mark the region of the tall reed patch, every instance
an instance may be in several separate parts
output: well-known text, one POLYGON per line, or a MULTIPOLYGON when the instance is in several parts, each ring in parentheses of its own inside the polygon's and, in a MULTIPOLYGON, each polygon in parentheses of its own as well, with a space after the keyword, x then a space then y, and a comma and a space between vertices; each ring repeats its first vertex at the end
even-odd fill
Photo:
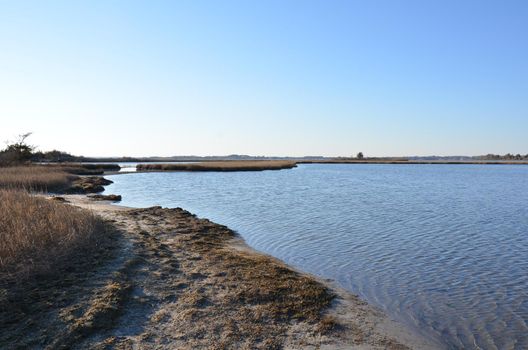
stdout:
POLYGON ((273 170, 288 169, 296 167, 296 163, 291 161, 216 161, 214 162, 184 163, 156 164, 141 164, 137 165, 137 170, 154 171, 254 171, 273 170))
POLYGON ((29 191, 56 192, 61 191, 69 187, 73 180, 77 179, 78 177, 69 173, 62 169, 57 167, 35 166, 18 166, 14 167, 0 167, 0 189, 23 189, 29 191))
POLYGON ((22 191, 6 190, 0 189, 0 279, 11 277, 22 278, 37 273, 51 273, 60 264, 66 263, 77 254, 88 253, 98 245, 104 234, 104 224, 90 212, 66 204, 58 203, 34 196, 22 191))

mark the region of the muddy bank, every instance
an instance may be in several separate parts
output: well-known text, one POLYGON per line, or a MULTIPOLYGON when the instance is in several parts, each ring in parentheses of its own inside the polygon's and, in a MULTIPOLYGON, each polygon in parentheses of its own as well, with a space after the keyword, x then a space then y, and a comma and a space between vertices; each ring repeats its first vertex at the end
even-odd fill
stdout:
POLYGON ((4 285, 0 294, 1 326, 0 348, 97 349, 301 349, 427 349, 436 347, 412 334, 354 296, 327 285, 308 275, 297 272, 276 259, 253 251, 234 233, 226 227, 195 216, 184 210, 159 208, 134 209, 110 205, 104 202, 95 202, 79 195, 68 195, 64 205, 75 205, 91 209, 105 220, 108 226, 108 236, 95 255, 80 257, 64 268, 62 277, 54 279, 37 279, 28 285, 14 289, 4 285))
POLYGON ((99 176, 82 176, 72 181, 68 188, 63 192, 67 194, 77 194, 98 193, 104 191, 104 187, 114 182, 111 181, 99 176))

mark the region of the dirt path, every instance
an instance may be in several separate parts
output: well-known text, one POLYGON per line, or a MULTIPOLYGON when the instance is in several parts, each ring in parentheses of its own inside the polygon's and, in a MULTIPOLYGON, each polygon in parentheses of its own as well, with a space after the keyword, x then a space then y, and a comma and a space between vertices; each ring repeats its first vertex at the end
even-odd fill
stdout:
POLYGON ((15 297, 11 296, 11 304, 4 303, 0 341, 0 348, 97 349, 385 349, 429 349, 435 346, 418 339, 354 296, 333 289, 311 277, 293 270, 279 261, 251 250, 229 228, 199 218, 181 209, 163 209, 159 207, 143 209, 130 209, 91 201, 82 196, 66 196, 71 203, 94 210, 110 224, 108 244, 102 245, 99 256, 79 259, 67 269, 59 281, 36 281, 15 297))

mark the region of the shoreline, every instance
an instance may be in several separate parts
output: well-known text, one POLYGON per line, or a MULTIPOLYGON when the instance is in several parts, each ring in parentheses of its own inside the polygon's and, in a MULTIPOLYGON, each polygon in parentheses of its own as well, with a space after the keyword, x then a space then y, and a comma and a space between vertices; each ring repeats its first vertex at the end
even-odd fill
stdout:
MULTIPOLYGON (((178 221, 178 227, 189 226, 196 227, 197 222, 206 222, 210 227, 207 232, 217 229, 230 231, 231 235, 220 240, 221 249, 235 254, 234 263, 223 271, 215 271, 221 274, 230 274, 237 270, 237 259, 257 259, 265 264, 250 267, 250 275, 259 275, 268 273, 267 266, 279 266, 283 274, 292 274, 293 278, 301 278, 303 283, 308 283, 328 291, 334 296, 328 305, 321 306, 322 313, 313 317, 312 322, 301 321, 294 319, 272 321, 282 329, 276 334, 269 334, 269 339, 280 345, 276 348, 296 349, 300 348, 351 349, 440 349, 441 345, 412 330, 405 325, 391 319, 380 310, 362 300, 357 296, 328 281, 295 269, 276 258, 259 252, 248 246, 240 236, 224 226, 213 223, 206 219, 201 219, 181 209, 151 208, 133 208, 112 204, 107 201, 94 201, 83 195, 65 195, 64 197, 70 204, 90 210, 119 226, 131 227, 139 223, 134 215, 142 215, 142 219, 151 223, 142 229, 152 235, 161 221, 167 221, 167 216, 175 210, 182 210, 186 215, 183 221, 178 221), (329 330, 321 331, 320 323, 324 324, 330 319, 329 330), (127 214, 134 213, 132 217, 127 214)), ((220 287, 227 282, 237 285, 244 285, 249 282, 243 279, 224 281, 220 278, 212 283, 220 287)), ((221 301, 210 306, 217 306, 216 312, 224 312, 221 301)), ((239 305, 230 312, 239 313, 243 308, 239 305)), ((213 252, 217 247, 203 252, 204 257, 213 252)), ((164 309, 168 306, 160 303, 157 308, 164 309)), ((136 234, 123 230, 125 236, 136 234)), ((273 285, 268 292, 275 293, 273 285)), ((202 234, 198 231, 193 233, 198 236, 202 234)), ((257 280, 248 283, 261 283, 257 280)), ((203 255, 199 261, 204 260, 203 255)), ((176 346, 171 343, 170 347, 176 346)))
POLYGON ((297 161, 296 164, 397 164, 406 165, 404 164, 413 165, 483 165, 528 165, 528 161, 491 161, 487 160, 477 161, 416 161, 412 160, 410 161, 388 160, 317 160, 313 161, 309 160, 303 161, 297 161))
POLYGON ((139 164, 136 166, 136 170, 145 171, 180 171, 203 172, 227 172, 250 171, 279 170, 293 168, 297 166, 295 162, 289 161, 219 161, 217 162, 206 162, 184 163, 147 164, 139 164))
MULTIPOLYGON (((365 164, 380 165, 516 165, 523 166, 528 165, 528 161, 371 161, 367 160, 363 161, 360 160, 356 161, 353 160, 349 161, 340 161, 328 160, 318 161, 305 160, 301 161, 295 161, 295 165, 314 164, 338 164, 342 165, 346 164, 355 165, 365 164)), ((143 173, 159 173, 182 172, 200 172, 200 170, 172 170, 150 169, 149 170, 135 168, 133 170, 105 171, 104 175, 140 174, 143 173)), ((290 170, 296 167, 287 167, 280 169, 253 169, 249 171, 283 170, 290 170)), ((182 161, 176 161, 173 163, 185 163, 182 161)), ((245 171, 243 170, 232 170, 233 172, 240 171, 245 171)), ((206 170, 212 172, 219 170, 206 170)))

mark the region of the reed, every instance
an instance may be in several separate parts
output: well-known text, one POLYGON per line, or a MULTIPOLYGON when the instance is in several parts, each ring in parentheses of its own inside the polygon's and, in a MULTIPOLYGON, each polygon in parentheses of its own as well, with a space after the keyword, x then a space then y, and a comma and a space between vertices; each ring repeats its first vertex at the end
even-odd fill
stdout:
POLYGON ((273 170, 288 169, 296 167, 296 163, 291 161, 220 161, 218 162, 181 163, 159 164, 140 164, 137 166, 137 170, 142 171, 254 171, 273 170))
POLYGON ((24 191, 6 190, 0 189, 0 280, 12 279, 21 280, 31 275, 52 273, 59 264, 64 264, 76 254, 89 252, 100 240, 104 231, 103 223, 92 213, 69 205, 48 200, 31 195, 24 191))
POLYGON ((70 162, 68 163, 53 163, 39 164, 38 166, 55 169, 59 169, 72 174, 81 175, 101 175, 108 171, 115 172, 119 171, 122 168, 117 164, 112 164, 110 163, 106 164, 78 163, 74 163, 70 162))
POLYGON ((59 192, 69 187, 74 180, 78 178, 78 177, 66 171, 62 168, 57 167, 37 166, 19 166, 15 167, 6 167, 0 168, 0 189, 22 189, 27 191, 48 192, 59 192))

